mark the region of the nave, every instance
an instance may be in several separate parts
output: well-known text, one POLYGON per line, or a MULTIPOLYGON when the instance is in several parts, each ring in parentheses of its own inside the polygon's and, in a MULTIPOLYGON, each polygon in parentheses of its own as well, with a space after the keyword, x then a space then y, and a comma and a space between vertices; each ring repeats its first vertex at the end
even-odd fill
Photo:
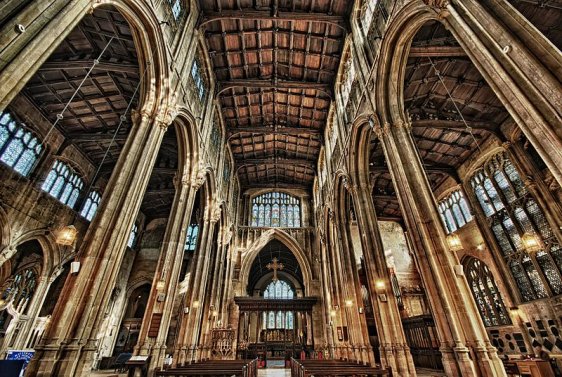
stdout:
POLYGON ((68 377, 118 373, 154 377, 164 369, 201 369, 255 360, 270 370, 296 360, 337 362, 370 366, 400 376, 432 375, 490 377, 513 375, 558 376, 562 368, 562 25, 561 0, 48 0, 4 0, 0 6, 0 366, 14 375, 68 377))

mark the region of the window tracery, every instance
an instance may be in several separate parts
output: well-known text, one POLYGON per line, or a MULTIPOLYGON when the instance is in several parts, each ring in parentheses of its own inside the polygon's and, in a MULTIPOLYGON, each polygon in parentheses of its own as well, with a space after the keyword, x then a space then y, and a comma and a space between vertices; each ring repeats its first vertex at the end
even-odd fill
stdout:
POLYGON ((203 100, 207 91, 208 84, 207 84, 205 76, 204 66, 199 58, 195 58, 191 70, 191 75, 194 82, 197 93, 200 101, 204 101, 203 100))
POLYGON ((260 227, 288 227, 292 228, 301 226, 300 199, 292 196, 286 193, 276 192, 269 192, 253 198, 252 203, 252 217, 251 226, 260 227))
MULTIPOLYGON (((293 329, 294 323, 294 317, 292 312, 276 311, 263 312, 263 320, 264 328, 271 329, 293 329)), ((293 290, 289 284, 281 279, 270 283, 265 290, 263 295, 264 299, 293 299, 295 295, 293 290)))
POLYGON ((137 240, 138 230, 138 226, 135 224, 134 223, 130 233, 127 245, 129 248, 133 248, 135 245, 137 240))
POLYGON ((30 131, 26 130, 24 125, 16 121, 9 112, 0 112, 0 161, 7 165, 20 174, 24 176, 28 175, 39 157, 43 147, 38 138, 33 135, 30 131))
POLYGON ((199 225, 197 224, 190 224, 187 229, 186 236, 184 251, 195 251, 196 249, 198 237, 199 229, 199 225))
POLYGON ((477 258, 469 257, 464 260, 463 264, 468 283, 471 290, 481 316, 486 327, 495 326, 510 325, 511 322, 500 293, 495 282, 494 277, 486 264, 477 258))
POLYGON ((555 295, 562 294, 562 248, 546 219, 545 215, 533 196, 529 193, 517 170, 503 152, 492 157, 481 169, 476 172, 470 181, 476 197, 485 215, 489 219, 492 230, 505 262, 509 269, 519 289, 523 301, 529 301, 555 295), (531 233, 536 235, 541 239, 542 247, 538 252, 530 254, 526 250, 522 241, 522 236, 526 233, 531 233))
POLYGON ((64 204, 74 209, 74 206, 84 185, 82 178, 76 173, 74 169, 65 163, 57 159, 42 186, 42 190, 46 192, 64 204))
POLYGON ((451 233, 461 228, 473 219, 469 208, 464 196, 460 190, 456 190, 440 201, 438 205, 440 215, 448 234, 451 233))
POLYGON ((98 207, 101 200, 101 195, 97 191, 93 190, 89 194, 80 213, 80 215, 90 221, 92 220, 96 212, 98 207))
POLYGON ((7 284, 2 291, 1 298, 4 302, 11 302, 12 306, 20 313, 24 313, 26 306, 31 300, 38 284, 38 272, 33 268, 26 268, 17 272, 12 279, 8 280, 7 284))

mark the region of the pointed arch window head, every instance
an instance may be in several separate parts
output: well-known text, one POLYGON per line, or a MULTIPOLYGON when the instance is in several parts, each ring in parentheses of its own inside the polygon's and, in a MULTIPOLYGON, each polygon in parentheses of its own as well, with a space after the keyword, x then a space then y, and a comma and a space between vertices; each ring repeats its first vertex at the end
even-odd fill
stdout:
POLYGON ((448 234, 455 232, 473 219, 473 218, 465 198, 460 190, 456 190, 441 200, 438 205, 440 215, 448 234))
POLYGON ((301 204, 300 199, 286 193, 278 192, 270 192, 257 196, 252 199, 252 213, 251 226, 258 227, 290 227, 292 228, 301 226, 301 204))
POLYGON ((89 221, 93 219, 98 207, 101 200, 101 195, 97 191, 93 190, 89 194, 80 213, 80 215, 89 221))
POLYGON ((562 251, 561 240, 557 239, 543 211, 539 206, 535 199, 528 191, 516 168, 503 151, 488 160, 481 169, 474 174, 470 181, 474 193, 485 216, 489 219, 489 223, 497 245, 519 291, 524 302, 562 294, 562 251), (540 239, 540 250, 529 254, 522 239, 525 234, 536 234, 540 239))
POLYGON ((511 321, 500 293, 496 285, 494 277, 486 264, 479 259, 470 257, 463 261, 463 264, 468 283, 484 323, 486 327, 495 326, 510 325, 511 321))
POLYGON ((12 168, 16 172, 24 176, 28 176, 41 153, 43 147, 38 138, 28 131, 22 123, 17 122, 9 112, 0 112, 0 161, 12 168))
POLYGON ((74 209, 74 207, 84 185, 82 178, 76 173, 74 169, 67 164, 57 159, 42 186, 42 190, 46 192, 64 204, 74 209))

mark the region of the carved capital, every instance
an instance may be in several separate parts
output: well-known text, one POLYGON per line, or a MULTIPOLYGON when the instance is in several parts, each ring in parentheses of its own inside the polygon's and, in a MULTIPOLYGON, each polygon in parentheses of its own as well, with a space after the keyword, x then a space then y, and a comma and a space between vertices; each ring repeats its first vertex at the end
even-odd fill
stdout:
POLYGON ((506 150, 510 150, 513 146, 513 143, 510 141, 506 141, 502 143, 502 147, 506 150))
POLYGON ((206 177, 206 168, 200 161, 197 172, 194 173, 191 179, 191 185, 193 189, 197 190, 204 184, 206 177))
POLYGON ((394 126, 397 128, 408 130, 408 131, 412 129, 412 124, 410 120, 397 120, 399 121, 395 122, 394 126))
POLYGON ((525 177, 523 181, 526 187, 531 189, 536 188, 537 184, 533 176, 529 175, 525 177))

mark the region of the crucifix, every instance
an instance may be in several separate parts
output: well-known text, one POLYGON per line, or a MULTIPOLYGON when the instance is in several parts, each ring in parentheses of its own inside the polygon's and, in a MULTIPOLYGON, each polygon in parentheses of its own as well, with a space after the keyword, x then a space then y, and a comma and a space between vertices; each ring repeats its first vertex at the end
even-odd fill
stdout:
POLYGON ((278 263, 278 259, 275 257, 274 259, 273 257, 272 263, 268 263, 266 267, 269 269, 267 270, 273 270, 273 276, 272 281, 274 281, 274 282, 278 280, 277 275, 277 270, 281 270, 285 267, 284 266, 282 263, 278 263))

